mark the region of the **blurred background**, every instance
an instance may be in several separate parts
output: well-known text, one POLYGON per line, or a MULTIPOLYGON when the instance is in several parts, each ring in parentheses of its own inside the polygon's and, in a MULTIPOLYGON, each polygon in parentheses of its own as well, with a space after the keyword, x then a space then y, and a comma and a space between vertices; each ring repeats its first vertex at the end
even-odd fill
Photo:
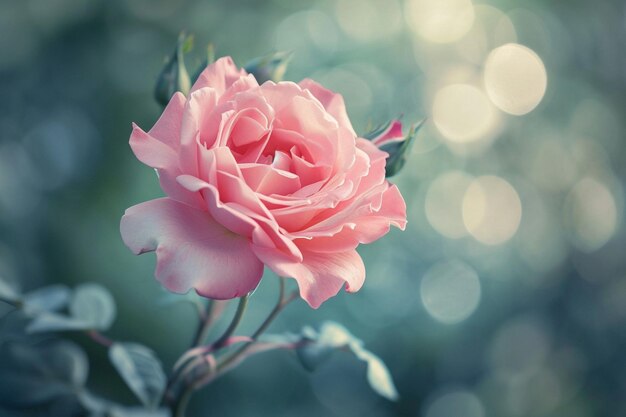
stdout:
MULTIPOLYGON (((405 232, 393 231, 384 239, 360 250, 369 272, 366 284, 358 294, 341 294, 314 311, 298 300, 275 322, 271 332, 292 331, 331 319, 345 325, 388 364, 402 398, 395 404, 380 398, 367 386, 363 365, 340 353, 310 376, 290 352, 271 352, 253 359, 193 397, 189 416, 352 416, 497 417, 546 416, 586 417, 626 415, 626 235, 623 223, 626 145, 626 7, 622 1, 404 0, 231 1, 169 0, 0 0, 0 275, 28 289, 59 282, 74 286, 91 280, 109 287, 118 304, 118 319, 108 335, 115 339, 141 342, 158 351, 168 369, 190 342, 198 319, 187 304, 163 304, 165 293, 153 278, 154 254, 135 258, 119 239, 119 219, 128 206, 162 195, 153 171, 135 160, 127 143, 133 121, 148 129, 161 112, 152 95, 154 83, 181 30, 195 34, 196 49, 187 62, 191 72, 200 63, 207 42, 215 43, 217 56, 232 55, 238 64, 275 50, 295 51, 285 79, 310 77, 343 94, 356 131, 401 115, 406 124, 428 117, 403 172, 393 179, 407 200, 409 224, 405 232)), ((89 386, 98 393, 129 405, 135 400, 108 363, 105 349, 80 336, 73 338, 90 354, 89 386)), ((252 330, 274 303, 277 285, 270 273, 254 296, 242 332, 252 330)), ((17 337, 9 315, 1 319, 0 343, 17 337)))

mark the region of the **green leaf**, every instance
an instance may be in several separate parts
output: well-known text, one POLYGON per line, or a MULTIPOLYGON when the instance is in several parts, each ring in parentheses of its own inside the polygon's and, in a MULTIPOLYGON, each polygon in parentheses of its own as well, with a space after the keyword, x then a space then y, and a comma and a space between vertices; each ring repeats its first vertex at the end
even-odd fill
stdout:
POLYGON ((311 372, 316 370, 321 364, 327 361, 335 350, 334 348, 313 343, 297 348, 296 353, 298 358, 305 369, 311 372))
POLYGON ((306 369, 313 370, 330 357, 335 350, 346 350, 352 353, 360 360, 367 364, 367 379, 372 389, 382 396, 390 400, 397 400, 398 394, 390 374, 388 370, 380 358, 363 347, 362 341, 353 336, 346 328, 336 322, 324 322, 318 332, 309 327, 305 327, 302 332, 302 338, 304 342, 297 350, 298 357, 306 369))
POLYGON ((244 65, 244 69, 249 73, 254 75, 258 83, 261 84, 270 80, 276 82, 281 81, 283 78, 293 54, 292 52, 274 52, 267 55, 253 59, 244 65))
POLYGON ((51 312, 45 312, 38 315, 30 322, 26 328, 26 332, 31 334, 35 333, 61 331, 80 331, 93 329, 93 323, 75 318, 51 312))
POLYGON ((10 302, 14 302, 19 301, 20 297, 20 290, 17 283, 8 280, 0 277, 0 300, 5 300, 10 302))
POLYGON ((115 302, 109 291, 99 284, 90 283, 83 284, 76 288, 69 304, 70 316, 54 312, 66 305, 70 290, 60 286, 53 286, 32 293, 24 299, 25 311, 29 314, 35 316, 25 330, 29 333, 64 331, 105 330, 111 326, 116 314, 115 302))
POLYGON ((386 177, 390 177, 396 175, 404 166, 406 162, 413 144, 421 127, 424 125, 424 119, 422 121, 411 126, 410 130, 406 137, 401 140, 384 143, 380 148, 383 151, 387 152, 389 155, 386 162, 386 177))
POLYGON ((163 408, 152 410, 147 409, 138 407, 121 407, 113 407, 109 412, 109 417, 169 417, 172 415, 168 409, 163 408))
POLYGON ((20 345, 11 345, 2 352, 2 360, 0 364, 0 394, 3 404, 22 407, 44 404, 64 395, 72 395, 83 387, 86 381, 88 373, 88 362, 85 353, 75 344, 65 341, 57 341, 36 346, 20 345))
POLYGON ((71 291, 67 286, 58 284, 41 288, 28 293, 22 298, 24 313, 29 316, 34 316, 43 312, 52 312, 57 311, 67 306, 71 297, 71 291))
POLYGON ((109 350, 109 356, 110 360, 121 376, 129 387, 146 407, 155 408, 158 404, 165 388, 166 378, 160 362, 152 350, 142 345, 133 343, 114 343, 109 350))
POLYGON ((79 402, 86 410, 90 412, 89 416, 105 416, 108 411, 113 405, 113 403, 103 398, 94 395, 87 390, 82 390, 76 394, 79 402))
POLYGON ((353 352, 359 359, 367 363, 367 377, 369 385, 380 395, 390 400, 394 401, 398 399, 398 393, 390 373, 383 361, 376 355, 360 347, 352 350, 353 352))
POLYGON ((79 285, 75 291, 69 307, 72 317, 76 319, 90 324, 90 329, 99 330, 106 330, 110 327, 114 320, 116 315, 116 308, 114 300, 109 291, 101 285, 93 283, 79 285))
POLYGON ((312 328, 307 326, 302 331, 303 338, 310 343, 303 343, 296 351, 298 357, 305 369, 313 371, 329 359, 337 349, 347 345, 351 342, 351 338, 346 336, 350 333, 342 326, 333 322, 327 322, 323 324, 319 333, 312 328))

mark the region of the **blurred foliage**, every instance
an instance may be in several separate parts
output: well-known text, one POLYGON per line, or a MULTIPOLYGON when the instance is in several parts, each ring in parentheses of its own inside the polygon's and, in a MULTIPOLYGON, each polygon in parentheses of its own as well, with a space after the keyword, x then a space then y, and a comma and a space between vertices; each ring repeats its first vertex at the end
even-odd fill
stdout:
MULTIPOLYGON (((612 416, 625 414, 626 362, 621 356, 626 343, 626 235, 623 224, 625 171, 626 49, 623 2, 493 0, 476 4, 476 17, 468 32, 452 43, 429 42, 415 21, 406 0, 227 1, 175 0, 0 0, 0 274, 27 293, 46 284, 76 285, 93 280, 110 289, 118 303, 116 324, 108 332, 114 340, 133 340, 157 350, 168 369, 192 339, 197 320, 188 304, 163 305, 165 294, 153 277, 154 260, 150 256, 134 257, 122 244, 117 227, 125 207, 162 195, 153 172, 135 160, 127 144, 131 121, 148 129, 161 111, 152 98, 154 83, 181 30, 195 34, 196 51, 187 56, 189 69, 207 59, 202 44, 214 43, 216 56, 231 55, 239 65, 272 51, 294 51, 284 79, 310 77, 343 94, 356 131, 402 116, 407 123, 432 116, 434 100, 445 86, 461 83, 482 91, 481 68, 489 51, 504 42, 517 42, 535 50, 547 69, 548 88, 541 104, 529 114, 518 118, 488 107, 468 106, 468 114, 488 114, 492 122, 476 139, 447 134, 430 117, 418 135, 403 172, 393 178, 408 202, 409 227, 361 250, 369 276, 360 293, 339 295, 314 312, 300 301, 289 307, 277 321, 272 331, 292 331, 331 319, 341 321, 388 365, 401 399, 395 404, 378 397, 366 384, 365 366, 338 354, 309 377, 292 353, 268 353, 265 360, 252 359, 193 398, 191 415, 252 416, 403 416, 454 417, 463 409, 466 416, 612 416)), ((109 362, 106 350, 80 335, 70 337, 90 354, 89 388, 126 405, 137 403, 109 362)), ((266 279, 252 298, 242 333, 254 328, 275 302, 275 283, 266 279)), ((0 321, 3 350, 22 339, 23 320, 11 313, 0 321)), ((75 404, 61 403, 43 409, 9 412, 9 398, 1 397, 0 414, 69 415, 75 404)), ((7 367, 0 368, 0 381, 5 381, 7 367)))

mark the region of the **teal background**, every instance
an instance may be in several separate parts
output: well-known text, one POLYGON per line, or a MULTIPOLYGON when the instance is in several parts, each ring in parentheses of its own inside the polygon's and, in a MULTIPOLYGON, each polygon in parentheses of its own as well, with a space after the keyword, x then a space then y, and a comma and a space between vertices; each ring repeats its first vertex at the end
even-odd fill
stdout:
MULTIPOLYGON (((626 414, 626 361, 622 358, 626 340, 626 236, 623 225, 626 93, 626 9, 620 1, 496 1, 484 2, 510 16, 519 42, 532 48, 542 59, 548 72, 548 89, 543 102, 531 113, 523 117, 503 116, 503 128, 491 146, 469 155, 451 151, 430 120, 419 137, 404 171, 393 179, 407 200, 409 224, 405 232, 394 230, 382 240, 360 249, 368 270, 366 285, 358 294, 342 293, 314 311, 298 300, 273 325, 271 332, 296 331, 304 325, 334 320, 345 325, 388 364, 402 398, 395 404, 380 398, 367 387, 364 368, 342 352, 310 376, 290 352, 270 352, 254 358, 194 396, 189 416, 426 416, 430 417, 533 416, 613 416, 626 414), (487 246, 468 236, 453 240, 437 233, 425 214, 426 191, 437 177, 450 170, 462 170, 474 176, 495 175, 509 181, 520 197, 523 215, 516 235, 501 245, 487 246), (431 317, 419 293, 425 273, 438 262, 454 259, 464 261, 480 279, 480 298, 476 311, 457 324, 444 324, 431 317), (574 187, 584 177, 603 183, 614 201, 617 217, 607 242, 590 250, 568 215, 574 187), (544 154, 548 140, 557 153, 544 154)), ((4 0, 0 2, 0 273, 28 289, 57 281, 72 285, 94 280, 109 288, 118 302, 118 319, 108 335, 115 339, 141 342, 158 351, 168 369, 190 342, 197 322, 193 309, 187 304, 164 305, 165 293, 153 278, 154 255, 132 256, 119 237, 119 219, 127 207, 162 195, 153 171, 135 160, 128 146, 131 121, 149 129, 161 110, 152 97, 154 82, 181 29, 195 34, 196 48, 187 61, 190 68, 200 63, 205 43, 215 43, 217 56, 232 55, 238 64, 276 49, 292 49, 295 55, 285 77, 294 81, 311 76, 344 95, 356 131, 402 114, 407 124, 430 115, 434 82, 422 63, 467 62, 451 47, 429 45, 437 52, 426 54, 406 23, 403 2, 354 1, 353 12, 341 22, 338 3, 330 1, 158 1, 4 0)), ((91 355, 90 385, 94 391, 129 405, 135 400, 108 363, 105 351, 85 338, 74 337, 91 355)), ((274 303, 277 279, 268 273, 252 300, 241 333, 252 330, 274 303)), ((594 231, 601 219, 583 216, 583 230, 594 231)))

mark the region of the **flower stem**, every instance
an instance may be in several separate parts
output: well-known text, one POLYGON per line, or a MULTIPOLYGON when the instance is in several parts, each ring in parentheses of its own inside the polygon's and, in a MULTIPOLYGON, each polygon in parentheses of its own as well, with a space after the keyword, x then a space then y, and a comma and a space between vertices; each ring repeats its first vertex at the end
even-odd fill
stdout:
POLYGON ((246 295, 241 298, 234 316, 231 322, 226 330, 218 340, 213 343, 213 350, 216 350, 224 346, 224 345, 228 340, 229 338, 234 332, 240 323, 242 319, 246 309, 248 302, 249 297, 246 295))
MULTIPOLYGON (((241 322, 248 303, 248 295, 240 298, 239 304, 231 322, 228 327, 219 339, 212 344, 212 349, 216 350, 220 348, 225 344, 241 322)), ((172 400, 171 407, 173 417, 185 417, 186 409, 192 394, 198 387, 194 380, 185 385, 181 393, 172 400)), ((193 347, 198 346, 206 336, 206 334, 212 323, 212 316, 209 311, 200 324, 194 340, 193 347)), ((179 378, 185 371, 173 376, 179 378)), ((168 385, 168 388, 173 384, 173 377, 168 385)))
POLYGON ((86 333, 92 340, 101 345, 107 348, 111 347, 113 345, 114 341, 101 333, 95 330, 88 330, 90 331, 86 331, 86 333))
POLYGON ((18 309, 22 308, 23 305, 21 301, 17 300, 12 300, 1 298, 0 297, 0 302, 5 303, 16 309, 18 309))
MULTIPOLYGON (((199 301, 195 302, 198 312, 199 322, 190 347, 192 349, 201 345, 207 337, 208 333, 212 326, 219 317, 224 306, 219 306, 217 301, 210 299, 206 305, 199 301)), ((174 370, 174 372, 169 376, 164 395, 164 401, 168 401, 172 398, 169 397, 170 391, 174 384, 192 361, 191 361, 174 370)))
POLYGON ((230 364, 235 361, 248 350, 269 326, 282 310, 292 301, 298 297, 298 293, 296 290, 288 296, 285 296, 285 286, 283 278, 279 278, 280 285, 278 302, 268 316, 252 335, 251 337, 252 341, 246 343, 230 355, 226 356, 225 359, 218 364, 216 373, 218 373, 230 364))
POLYGON ((184 390, 178 398, 174 402, 172 405, 173 417, 185 417, 187 406, 194 390, 193 385, 191 384, 186 386, 184 390))
MULTIPOLYGON (((254 343, 270 325, 282 310, 292 301, 298 297, 298 291, 294 292, 286 296, 285 292, 285 284, 283 279, 279 278, 279 297, 276 304, 268 316, 261 324, 251 336, 252 340, 239 348, 229 355, 225 355, 224 359, 209 373, 185 384, 179 395, 168 399, 167 394, 165 399, 166 403, 170 400, 169 406, 172 411, 172 417, 185 417, 186 409, 193 392, 207 383, 207 381, 212 380, 222 372, 226 371, 228 367, 239 359, 254 343)), ((230 324, 223 334, 211 346, 211 351, 215 351, 225 346, 237 328, 241 321, 245 312, 248 302, 248 296, 244 296, 240 300, 236 311, 230 324)), ((194 339, 194 346, 198 346, 206 336, 206 333, 211 324, 211 315, 209 311, 202 321, 194 339)), ((177 375, 177 379, 182 375, 177 375)), ((185 374, 184 370, 181 374, 185 374)), ((169 382, 173 383, 173 379, 169 382)))
POLYGON ((192 347, 200 346, 206 338, 210 329, 214 322, 214 315, 212 314, 215 304, 213 300, 209 300, 206 309, 201 312, 200 319, 201 321, 197 329, 192 342, 192 347))

